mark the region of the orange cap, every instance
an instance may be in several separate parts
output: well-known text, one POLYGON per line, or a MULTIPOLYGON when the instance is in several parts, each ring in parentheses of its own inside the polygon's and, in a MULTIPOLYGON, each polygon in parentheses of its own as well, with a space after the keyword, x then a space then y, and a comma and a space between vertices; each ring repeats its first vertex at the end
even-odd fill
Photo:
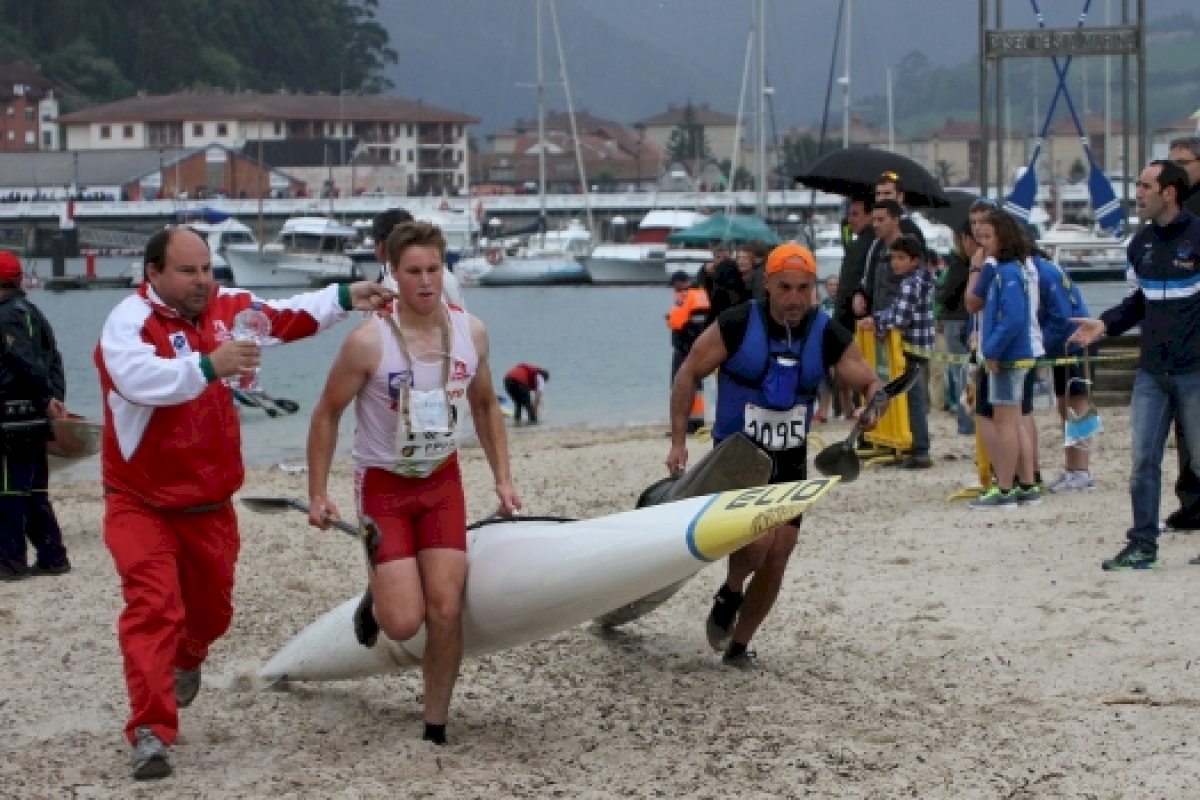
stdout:
POLYGON ((766 272, 768 276, 787 270, 797 270, 816 275, 817 269, 815 258, 809 249, 793 243, 786 243, 773 249, 768 257, 766 264, 766 272))

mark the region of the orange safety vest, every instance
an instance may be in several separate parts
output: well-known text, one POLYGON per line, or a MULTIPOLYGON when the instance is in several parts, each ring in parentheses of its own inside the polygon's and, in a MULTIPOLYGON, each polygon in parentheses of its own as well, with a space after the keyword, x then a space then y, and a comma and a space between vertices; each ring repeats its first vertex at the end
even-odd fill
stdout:
POLYGON ((686 290, 676 292, 674 303, 668 315, 668 324, 670 329, 675 332, 681 332, 690 323, 703 324, 710 308, 709 300, 706 292, 699 288, 690 288, 686 290))

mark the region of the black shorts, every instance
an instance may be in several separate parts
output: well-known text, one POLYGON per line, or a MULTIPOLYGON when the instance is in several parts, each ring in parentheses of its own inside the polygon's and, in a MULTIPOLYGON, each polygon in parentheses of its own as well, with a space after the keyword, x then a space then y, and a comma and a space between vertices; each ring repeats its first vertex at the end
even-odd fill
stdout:
MULTIPOLYGON (((993 407, 989 400, 988 389, 987 370, 981 365, 976 374, 976 392, 975 413, 980 416, 989 419, 993 418, 993 407)), ((1027 370, 1022 389, 1021 410, 1021 416, 1032 415, 1034 387, 1037 377, 1037 368, 1031 368, 1027 370)))
MULTIPOLYGON (((1073 397, 1087 396, 1089 388, 1083 379, 1094 379, 1096 363, 1092 363, 1087 371, 1082 363, 1052 367, 1055 397, 1061 397, 1069 395, 1073 397)), ((1087 348, 1088 355, 1094 357, 1099 353, 1099 345, 1094 343, 1087 348)))

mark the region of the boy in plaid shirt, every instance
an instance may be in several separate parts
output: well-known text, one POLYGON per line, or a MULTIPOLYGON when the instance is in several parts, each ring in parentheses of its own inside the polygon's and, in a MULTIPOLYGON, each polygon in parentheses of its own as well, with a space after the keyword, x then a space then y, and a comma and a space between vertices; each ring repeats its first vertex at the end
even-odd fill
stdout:
MULTIPOLYGON (((933 273, 923 267, 924 251, 920 241, 913 235, 901 235, 889 248, 891 270, 902 280, 896 299, 888 306, 863 319, 859 325, 865 330, 873 330, 880 339, 888 330, 899 329, 905 344, 930 351, 935 346, 935 321, 932 305, 932 296, 936 281, 933 273)), ((931 467, 927 387, 924 379, 918 380, 908 395, 909 423, 913 438, 912 454, 900 466, 909 469, 923 469, 931 467)), ((908 362, 919 364, 923 372, 928 369, 927 360, 908 355, 908 362)))

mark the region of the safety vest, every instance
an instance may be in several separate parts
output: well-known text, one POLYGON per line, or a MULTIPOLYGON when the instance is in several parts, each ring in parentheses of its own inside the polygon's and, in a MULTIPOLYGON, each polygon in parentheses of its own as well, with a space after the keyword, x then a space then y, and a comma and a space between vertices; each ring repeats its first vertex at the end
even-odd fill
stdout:
POLYGON ((790 349, 786 342, 769 339, 760 303, 750 300, 751 305, 746 334, 738 350, 721 366, 718 377, 718 394, 713 439, 719 441, 744 430, 746 423, 745 413, 747 405, 763 406, 767 403, 763 385, 771 357, 788 353, 801 362, 794 407, 806 406, 805 431, 810 423, 819 385, 827 370, 823 361, 822 346, 825 331, 830 319, 826 313, 818 308, 813 310, 813 318, 806 337, 802 340, 793 340, 790 349))
POLYGON ((681 332, 690 324, 704 325, 710 305, 707 294, 702 288, 691 288, 686 290, 676 292, 674 304, 669 312, 668 325, 673 332, 681 332))

